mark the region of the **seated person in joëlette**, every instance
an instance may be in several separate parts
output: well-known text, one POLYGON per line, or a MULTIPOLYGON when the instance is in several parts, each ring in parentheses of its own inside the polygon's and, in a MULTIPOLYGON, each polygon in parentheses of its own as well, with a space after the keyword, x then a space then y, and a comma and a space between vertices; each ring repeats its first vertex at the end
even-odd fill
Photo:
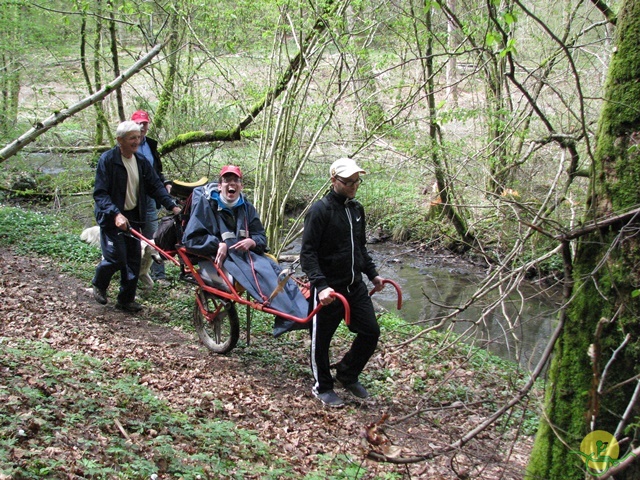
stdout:
MULTIPOLYGON (((228 165, 221 169, 218 183, 196 188, 193 193, 190 217, 183 234, 182 243, 189 252, 212 259, 199 261, 200 271, 205 281, 212 271, 210 263, 208 269, 206 261, 212 261, 231 275, 233 279, 245 288, 254 299, 280 312, 302 319, 308 315, 309 304, 293 280, 289 279, 281 293, 270 298, 278 285, 279 275, 282 271, 278 264, 263 254, 267 251, 267 242, 264 228, 255 208, 243 194, 243 174, 238 166, 228 165)), ((273 334, 278 336, 287 331, 303 327, 305 325, 277 316, 273 334)))

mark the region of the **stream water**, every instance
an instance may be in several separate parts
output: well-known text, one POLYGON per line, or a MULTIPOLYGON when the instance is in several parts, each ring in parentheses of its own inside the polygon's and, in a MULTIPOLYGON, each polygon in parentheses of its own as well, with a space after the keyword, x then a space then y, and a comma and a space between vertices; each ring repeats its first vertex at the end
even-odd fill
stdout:
MULTIPOLYGON (((528 369, 535 367, 555 326, 561 296, 558 290, 542 290, 534 284, 526 281, 497 308, 486 310, 499 296, 499 292, 492 292, 456 315, 455 320, 447 320, 439 329, 452 328, 455 333, 464 334, 465 341, 476 344, 501 357, 516 362, 528 369)), ((377 244, 369 247, 382 275, 396 281, 402 289, 403 305, 398 314, 408 322, 417 323, 428 327, 439 323, 442 318, 450 314, 453 308, 465 305, 476 291, 486 274, 478 268, 455 265, 448 268, 440 259, 425 257, 416 262, 411 253, 403 254, 407 247, 377 244)), ((386 309, 392 311, 396 310, 396 297, 394 289, 388 287, 374 295, 374 300, 386 309)))

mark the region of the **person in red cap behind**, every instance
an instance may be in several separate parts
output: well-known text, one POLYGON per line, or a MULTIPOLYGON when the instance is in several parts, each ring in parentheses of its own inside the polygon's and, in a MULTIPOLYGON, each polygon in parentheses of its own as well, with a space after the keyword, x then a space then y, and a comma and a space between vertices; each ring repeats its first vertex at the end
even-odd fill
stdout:
MULTIPOLYGON (((147 136, 150 122, 149 114, 143 110, 137 110, 131 116, 131 120, 140 125, 141 140, 137 150, 152 166, 158 175, 169 194, 171 190, 171 182, 166 180, 163 174, 163 169, 160 157, 158 151, 158 141, 147 136)), ((149 195, 146 200, 146 223, 141 233, 148 239, 153 239, 154 235, 158 228, 158 210, 161 205, 149 195)), ((159 263, 153 262, 150 274, 152 279, 161 282, 166 281, 166 277, 164 263, 159 263)))

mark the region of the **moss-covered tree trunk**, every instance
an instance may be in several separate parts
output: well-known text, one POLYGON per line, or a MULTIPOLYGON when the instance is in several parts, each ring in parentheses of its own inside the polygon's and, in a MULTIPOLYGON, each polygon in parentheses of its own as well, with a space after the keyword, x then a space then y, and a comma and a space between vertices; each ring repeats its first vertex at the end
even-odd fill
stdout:
POLYGON ((167 114, 172 101, 174 97, 174 89, 176 77, 178 73, 178 55, 180 40, 178 31, 179 25, 179 12, 172 12, 170 22, 172 35, 169 43, 167 56, 168 62, 168 70, 163 87, 162 92, 159 98, 158 107, 156 111, 153 126, 153 134, 157 137, 159 132, 164 126, 167 114))
MULTIPOLYGON (((582 440, 592 431, 601 430, 615 435, 620 447, 618 459, 638 443, 637 425, 640 405, 633 405, 632 397, 638 381, 632 378, 640 372, 640 297, 636 294, 640 286, 640 221, 636 217, 605 228, 596 228, 589 234, 580 238, 573 269, 573 300, 568 310, 564 328, 555 350, 547 387, 545 411, 530 460, 526 479, 585 479, 587 461, 579 454, 582 440)), ((626 0, 618 16, 617 49, 611 62, 596 142, 595 160, 587 223, 631 210, 640 204, 640 0, 626 0)), ((640 462, 635 461, 621 473, 615 475, 616 480, 640 478, 640 462)))

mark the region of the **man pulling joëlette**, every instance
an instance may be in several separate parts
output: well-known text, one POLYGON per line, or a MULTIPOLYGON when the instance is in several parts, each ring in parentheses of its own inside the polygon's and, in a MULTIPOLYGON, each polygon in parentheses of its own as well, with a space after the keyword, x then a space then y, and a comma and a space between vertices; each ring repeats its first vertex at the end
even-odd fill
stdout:
POLYGON ((327 195, 313 204, 305 218, 300 258, 303 271, 308 277, 312 287, 311 298, 323 305, 313 319, 311 334, 311 364, 315 382, 312 391, 313 395, 326 405, 333 407, 343 406, 343 400, 333 391, 334 381, 330 371, 329 349, 332 338, 345 314, 343 304, 330 296, 332 292, 341 293, 346 299, 350 308, 350 330, 357 334, 350 349, 336 366, 336 378, 344 388, 359 398, 367 398, 369 394, 359 381, 359 376, 377 346, 380 330, 369 293, 363 278, 364 273, 374 285, 374 291, 382 290, 384 279, 379 276, 374 263, 366 248, 366 227, 364 210, 361 204, 354 199, 362 180, 360 175, 366 173, 352 159, 343 158, 334 162, 330 168, 331 189, 327 195))

